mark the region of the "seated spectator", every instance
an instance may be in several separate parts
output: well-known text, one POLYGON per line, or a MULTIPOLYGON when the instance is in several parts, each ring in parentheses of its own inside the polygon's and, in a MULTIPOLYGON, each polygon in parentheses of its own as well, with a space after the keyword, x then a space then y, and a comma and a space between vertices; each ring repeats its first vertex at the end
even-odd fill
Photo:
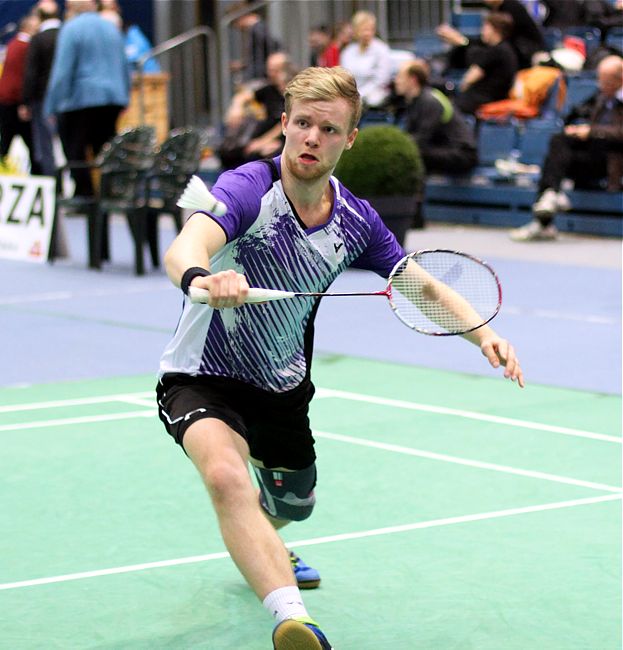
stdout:
POLYGON ((284 88, 293 76, 293 68, 288 55, 282 52, 275 52, 268 57, 266 68, 267 83, 254 91, 248 86, 235 93, 225 118, 226 134, 218 152, 224 169, 233 169, 246 162, 277 154, 281 151, 283 140, 281 125, 281 116, 284 110, 284 88))
POLYGON ((511 231, 511 238, 517 241, 549 240, 556 238, 557 232, 553 223, 556 212, 569 210, 571 206, 569 199, 561 190, 561 184, 564 178, 574 179, 577 187, 607 177, 607 191, 620 191, 623 172, 623 57, 609 56, 601 61, 598 67, 598 78, 599 92, 592 98, 572 111, 563 132, 552 137, 542 171, 538 191, 538 198, 532 208, 535 219, 525 226, 511 231))
POLYGON ((396 93, 404 97, 407 103, 399 123, 411 134, 418 146, 427 172, 457 174, 468 172, 478 164, 476 143, 472 132, 461 114, 456 110, 447 96, 428 85, 429 68, 425 61, 417 59, 402 63, 394 81, 396 93))
MULTIPOLYGON (((504 13, 512 18, 512 32, 506 37, 516 54, 518 67, 522 69, 533 65, 532 58, 536 53, 546 50, 543 34, 520 0, 483 0, 493 13, 504 13)), ((461 69, 467 67, 465 61, 472 46, 477 48, 483 43, 471 40, 452 27, 446 24, 442 24, 437 28, 436 32, 439 37, 454 48, 449 54, 449 67, 461 69)))
POLYGON ((507 39, 512 31, 512 18, 507 14, 495 12, 484 17, 481 29, 481 37, 484 47, 473 50, 470 56, 470 64, 459 85, 460 92, 456 99, 456 104, 461 111, 467 114, 474 114, 479 107, 483 104, 507 98, 513 83, 518 68, 516 54, 507 39))
POLYGON ((391 70, 390 47, 376 36, 376 17, 368 11, 359 11, 352 17, 352 23, 355 42, 348 45, 343 49, 340 58, 340 65, 350 71, 356 79, 358 89, 366 108, 378 108, 383 106, 390 95, 391 70))
POLYGON ((27 55, 31 38, 37 31, 40 23, 38 15, 30 14, 20 21, 17 34, 9 41, 0 79, 0 162, 7 156, 15 136, 20 136, 29 151, 32 174, 41 174, 40 165, 36 158, 33 146, 30 116, 24 109, 23 88, 27 55))
POLYGON ((547 28, 554 28, 563 29, 580 25, 583 23, 584 12, 581 0, 540 0, 540 4, 545 8, 546 14, 543 20, 543 26, 547 28))
MULTIPOLYGON (((601 30, 601 34, 602 42, 606 38, 609 30, 615 27, 623 27, 623 0, 616 0, 612 2, 609 0, 584 0, 584 13, 585 21, 588 25, 596 27, 601 30)), ((623 48, 623 44, 619 47, 623 48)))
POLYGON ((310 29, 308 37, 308 43, 310 50, 310 66, 315 67, 331 67, 326 65, 324 54, 331 42, 331 36, 326 25, 320 25, 310 29))
POLYGON ((324 61, 323 65, 327 67, 339 66, 341 53, 344 48, 352 42, 353 36, 353 30, 351 22, 346 21, 337 23, 333 30, 333 37, 323 54, 324 61))

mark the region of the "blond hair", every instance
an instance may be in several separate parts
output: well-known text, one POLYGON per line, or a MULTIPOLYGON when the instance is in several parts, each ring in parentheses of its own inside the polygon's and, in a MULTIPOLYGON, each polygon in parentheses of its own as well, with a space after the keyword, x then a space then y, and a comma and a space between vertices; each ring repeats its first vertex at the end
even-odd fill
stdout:
POLYGON ((332 68, 318 67, 308 67, 297 74, 287 85, 284 93, 285 101, 285 113, 289 117, 293 101, 330 101, 338 99, 345 99, 350 105, 352 110, 349 130, 352 131, 357 125, 361 117, 362 107, 362 100, 357 88, 356 82, 352 74, 344 68, 337 66, 332 68))
POLYGON ((374 13, 366 10, 360 10, 353 15, 351 19, 351 25, 355 31, 362 25, 369 22, 373 22, 376 27, 377 19, 374 13))

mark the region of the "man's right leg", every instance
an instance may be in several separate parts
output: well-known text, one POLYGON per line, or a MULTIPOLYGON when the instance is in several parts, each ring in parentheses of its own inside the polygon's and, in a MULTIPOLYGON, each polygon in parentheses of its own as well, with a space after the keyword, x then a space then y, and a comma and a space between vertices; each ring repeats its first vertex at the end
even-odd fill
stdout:
POLYGON ((223 539, 232 558, 246 580, 262 601, 273 590, 286 586, 296 586, 288 554, 282 541, 261 510, 247 467, 248 447, 244 439, 219 419, 206 418, 195 421, 185 433, 183 442, 185 450, 197 468, 208 490, 218 519, 223 539))

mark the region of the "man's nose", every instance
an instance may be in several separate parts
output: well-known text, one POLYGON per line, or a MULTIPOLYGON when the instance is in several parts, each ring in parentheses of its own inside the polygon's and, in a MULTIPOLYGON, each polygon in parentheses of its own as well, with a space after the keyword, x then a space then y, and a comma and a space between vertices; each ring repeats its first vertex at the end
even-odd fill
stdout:
POLYGON ((309 129, 305 140, 306 144, 311 147, 318 146, 319 140, 319 128, 314 126, 309 129))

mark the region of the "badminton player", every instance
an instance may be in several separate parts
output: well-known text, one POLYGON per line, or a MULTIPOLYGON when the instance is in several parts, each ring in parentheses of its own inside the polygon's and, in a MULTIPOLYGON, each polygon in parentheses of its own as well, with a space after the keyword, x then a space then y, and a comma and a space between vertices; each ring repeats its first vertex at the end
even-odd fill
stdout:
MULTIPOLYGON (((353 76, 341 67, 304 69, 287 85, 282 125, 285 141, 282 155, 270 161, 253 161, 220 176, 212 191, 224 205, 212 212, 197 211, 190 217, 164 257, 169 279, 187 295, 190 285, 210 291, 209 304, 193 304, 186 297, 178 327, 162 356, 157 390, 160 417, 168 431, 193 462, 207 487, 226 547, 242 575, 274 619, 273 642, 275 649, 328 650, 331 645, 304 605, 299 588, 318 586, 320 575, 287 551, 276 530, 289 523, 309 518, 315 505, 316 457, 307 408, 315 390, 310 378, 314 319, 319 302, 311 298, 242 306, 250 285, 297 291, 324 291, 346 267, 365 268, 386 277, 405 253, 368 202, 357 199, 331 175, 343 151, 353 146, 361 113, 361 100, 353 76), (257 477, 259 496, 250 477, 248 462, 257 477)), ((505 366, 505 376, 523 386, 523 375, 512 346, 486 325, 468 335, 494 367, 505 366)))

